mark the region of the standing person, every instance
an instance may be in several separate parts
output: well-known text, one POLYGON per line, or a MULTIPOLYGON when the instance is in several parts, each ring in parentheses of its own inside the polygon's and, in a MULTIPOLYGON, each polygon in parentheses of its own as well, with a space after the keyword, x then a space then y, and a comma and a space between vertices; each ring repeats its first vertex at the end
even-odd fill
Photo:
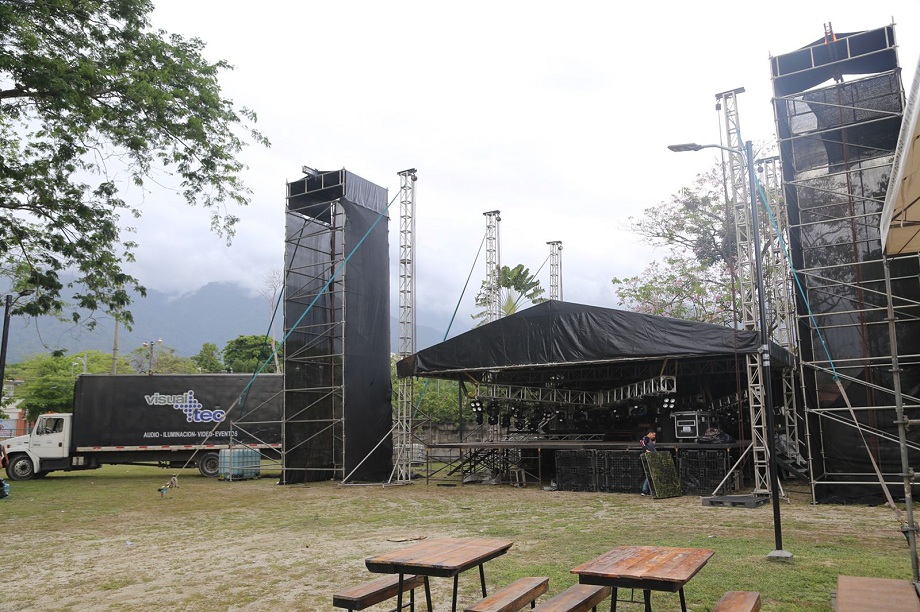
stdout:
MULTIPOLYGON (((646 453, 652 453, 657 452, 655 442, 657 434, 655 429, 650 429, 646 435, 640 440, 640 444, 646 453)), ((650 495, 650 484, 647 476, 641 490, 641 495, 646 496, 650 495)))

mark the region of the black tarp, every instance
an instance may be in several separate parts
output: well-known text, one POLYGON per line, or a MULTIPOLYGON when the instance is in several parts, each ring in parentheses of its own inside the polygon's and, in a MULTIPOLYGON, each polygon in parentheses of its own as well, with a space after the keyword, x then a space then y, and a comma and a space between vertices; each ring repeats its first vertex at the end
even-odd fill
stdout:
POLYGON ((414 376, 443 377, 462 371, 519 368, 550 368, 576 364, 621 362, 642 360, 710 357, 758 352, 758 332, 732 329, 716 325, 558 301, 547 301, 480 327, 418 352, 398 362, 397 371, 400 377, 414 376))
POLYGON ((331 479, 337 470, 357 481, 385 481, 392 469, 392 419, 389 338, 389 278, 387 190, 343 169, 319 172, 288 184, 285 295, 285 330, 291 330, 285 342, 285 484, 331 479))

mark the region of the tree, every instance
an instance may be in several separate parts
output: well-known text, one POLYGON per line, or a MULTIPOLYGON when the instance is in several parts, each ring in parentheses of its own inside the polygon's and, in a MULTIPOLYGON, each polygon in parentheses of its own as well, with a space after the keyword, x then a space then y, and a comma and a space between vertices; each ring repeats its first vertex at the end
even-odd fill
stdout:
POLYGON ((10 0, 0 4, 0 274, 12 278, 14 286, 28 286, 36 291, 16 312, 35 316, 73 310, 70 318, 79 323, 79 310, 114 312, 127 327, 133 322, 127 307, 132 289, 144 296, 145 290, 122 266, 133 258, 134 241, 122 239, 120 226, 125 213, 138 217, 141 211, 121 198, 125 180, 142 189, 154 172, 160 184, 167 173, 176 177, 181 194, 190 205, 199 204, 210 212, 211 230, 231 240, 237 218, 225 208, 227 203, 246 204, 250 193, 238 177, 244 167, 236 158, 246 143, 240 131, 250 129, 246 139, 268 146, 267 140, 253 128, 255 114, 223 97, 218 82, 219 71, 231 68, 224 60, 212 63, 203 58, 204 42, 150 29, 151 0, 46 0, 10 0))
POLYGON ((726 278, 724 265, 706 266, 690 256, 674 255, 651 263, 643 272, 641 276, 612 279, 621 305, 627 304, 636 312, 731 326, 736 318, 733 308, 730 279, 726 278))
POLYGON ((128 360, 135 373, 144 374, 192 374, 197 373, 197 366, 192 358, 175 355, 175 349, 155 343, 152 347, 146 343, 133 350, 128 356, 128 360))
MULTIPOLYGON (((503 314, 507 316, 515 313, 519 308, 521 300, 526 300, 533 304, 539 303, 546 300, 540 297, 545 291, 532 273, 521 263, 512 268, 503 265, 499 270, 500 304, 503 314)), ((473 319, 482 319, 478 325, 483 324, 488 313, 489 293, 488 281, 483 281, 480 291, 477 295, 474 303, 483 310, 473 315, 473 319)))
MULTIPOLYGON (((426 419, 433 423, 457 423, 459 418, 459 411, 458 406, 459 400, 458 385, 457 381, 432 379, 422 379, 410 377, 413 408, 413 418, 417 423, 426 419)), ((395 409, 398 399, 399 380, 396 375, 396 363, 397 359, 394 355, 391 359, 391 374, 393 394, 392 403, 395 409)))
POLYGON ((612 279, 620 304, 638 312, 733 326, 738 312, 736 294, 733 290, 736 247, 733 207, 725 204, 721 165, 717 165, 707 172, 697 176, 694 186, 683 188, 668 200, 645 210, 640 218, 631 218, 631 229, 640 235, 650 244, 667 248, 670 253, 660 261, 653 262, 638 276, 612 279))
POLYGON ((268 337, 273 358, 275 371, 280 372, 282 369, 277 348, 277 341, 275 335, 276 314, 278 311, 278 299, 284 287, 284 276, 280 269, 275 268, 268 272, 263 279, 263 288, 261 292, 262 296, 266 298, 268 302, 268 310, 271 322, 269 329, 268 337))
MULTIPOLYGON (((266 336, 254 335, 241 335, 227 343, 222 352, 224 364, 234 372, 256 372, 270 358, 272 351, 269 340, 266 336)), ((274 365, 270 363, 264 367, 263 372, 275 372, 274 365)))
POLYGON ((216 344, 210 343, 204 343, 201 348, 198 354, 192 356, 191 359, 195 365, 201 372, 208 373, 222 372, 225 369, 221 359, 219 350, 216 344))
MULTIPOLYGON (((74 386, 76 377, 85 372, 94 374, 111 372, 112 355, 96 351, 86 351, 72 355, 56 354, 34 356, 21 363, 11 366, 10 371, 12 376, 24 382, 16 387, 15 398, 19 402, 18 406, 26 411, 28 420, 33 420, 44 412, 71 412, 74 398, 74 386)), ((117 364, 118 373, 127 373, 132 371, 127 359, 121 358, 117 364)))

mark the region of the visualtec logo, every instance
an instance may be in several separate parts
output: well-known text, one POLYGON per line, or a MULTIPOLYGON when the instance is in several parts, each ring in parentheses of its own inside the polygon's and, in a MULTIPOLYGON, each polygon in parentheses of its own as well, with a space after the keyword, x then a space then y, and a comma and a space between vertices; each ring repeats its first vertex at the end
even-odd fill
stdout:
POLYGON ((174 409, 182 411, 186 415, 187 421, 196 423, 203 422, 222 422, 225 418, 226 412, 222 410, 209 410, 203 409, 203 405, 194 397, 194 391, 190 390, 185 393, 176 395, 170 395, 155 393, 152 395, 144 395, 146 402, 149 406, 164 406, 171 405, 174 409))

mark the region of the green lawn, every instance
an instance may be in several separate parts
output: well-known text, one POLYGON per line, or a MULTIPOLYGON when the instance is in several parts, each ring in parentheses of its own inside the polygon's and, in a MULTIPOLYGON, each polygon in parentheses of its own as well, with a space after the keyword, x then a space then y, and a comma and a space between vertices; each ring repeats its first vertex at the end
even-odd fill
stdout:
MULTIPOLYGON (((790 491, 791 502, 782 504, 784 548, 795 555, 789 564, 767 560, 774 538, 771 507, 745 508, 703 507, 697 497, 655 500, 637 495, 543 491, 537 487, 473 485, 448 487, 418 483, 406 486, 339 486, 334 482, 278 487, 276 476, 232 483, 206 479, 189 469, 180 478, 180 486, 161 497, 157 490, 172 472, 134 466, 110 466, 100 470, 68 474, 55 473, 42 480, 12 483, 12 497, 0 502, 0 516, 6 572, 0 610, 330 610, 333 591, 369 578, 363 558, 400 547, 417 538, 444 536, 495 536, 516 542, 508 554, 486 564, 486 579, 493 587, 529 575, 549 575, 551 595, 576 582, 568 570, 614 546, 640 544, 712 548, 716 554, 685 590, 692 611, 708 611, 726 590, 760 590, 766 611, 831 610, 831 593, 840 574, 909 579, 911 570, 907 546, 892 510, 884 507, 812 505, 806 490, 790 491)), ((477 598, 478 582, 475 571, 460 576, 460 604, 469 604, 477 598)), ((432 579, 436 610, 447 609, 450 597, 450 579, 432 579)), ((654 593, 655 611, 679 610, 678 595, 654 593)), ((622 610, 642 610, 639 605, 622 605, 622 610)))

